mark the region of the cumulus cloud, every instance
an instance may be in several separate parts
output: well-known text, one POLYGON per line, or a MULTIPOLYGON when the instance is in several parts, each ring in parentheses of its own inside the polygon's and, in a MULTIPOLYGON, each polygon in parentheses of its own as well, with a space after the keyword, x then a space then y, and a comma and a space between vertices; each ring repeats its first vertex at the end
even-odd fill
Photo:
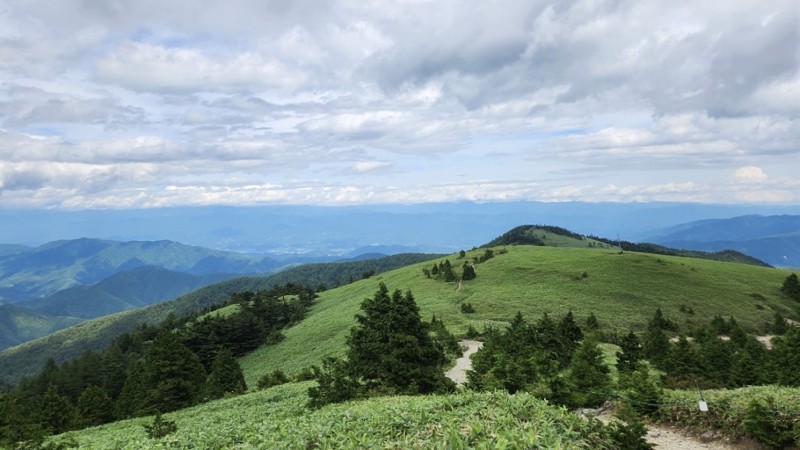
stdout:
POLYGON ((760 167, 752 166, 745 166, 737 169, 734 173, 734 177, 736 181, 743 183, 761 183, 767 180, 768 177, 760 167))
POLYGON ((0 4, 0 163, 4 204, 86 207, 156 206, 174 204, 289 202, 334 203, 528 199, 532 200, 800 202, 796 171, 787 163, 800 157, 800 12, 792 0, 697 3, 574 0, 569 2, 500 0, 479 7, 463 1, 242 0, 187 2, 65 0, 60 2, 32 1, 0 4))

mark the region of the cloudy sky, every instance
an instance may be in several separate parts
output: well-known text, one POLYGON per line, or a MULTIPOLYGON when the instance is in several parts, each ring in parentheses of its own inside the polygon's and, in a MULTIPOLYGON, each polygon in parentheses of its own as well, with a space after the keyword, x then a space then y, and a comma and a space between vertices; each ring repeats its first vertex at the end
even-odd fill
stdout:
POLYGON ((459 200, 624 201, 684 201, 730 203, 800 203, 800 3, 795 0, 667 1, 635 0, 522 1, 422 0, 193 0, 0 0, 0 207, 87 209, 186 205, 298 203, 319 204, 399 203, 459 200))

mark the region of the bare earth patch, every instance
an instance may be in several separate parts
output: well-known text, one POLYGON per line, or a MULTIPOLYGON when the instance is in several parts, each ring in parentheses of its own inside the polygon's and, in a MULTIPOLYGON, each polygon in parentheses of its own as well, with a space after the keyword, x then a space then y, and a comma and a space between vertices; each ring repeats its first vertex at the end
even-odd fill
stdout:
POLYGON ((461 357, 456 362, 455 366, 446 372, 445 376, 449 378, 459 386, 465 384, 467 380, 466 372, 472 369, 471 356, 483 346, 482 342, 471 340, 463 340, 458 343, 466 349, 461 357))

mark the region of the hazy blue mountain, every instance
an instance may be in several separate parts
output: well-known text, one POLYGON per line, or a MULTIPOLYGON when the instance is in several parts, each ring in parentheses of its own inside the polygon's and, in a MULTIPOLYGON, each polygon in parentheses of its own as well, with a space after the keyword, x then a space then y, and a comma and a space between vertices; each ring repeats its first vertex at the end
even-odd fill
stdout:
POLYGON ((166 301, 211 284, 226 280, 238 276, 233 274, 193 275, 152 266, 144 266, 117 273, 95 285, 82 285, 68 288, 44 298, 35 299, 20 303, 0 306, 0 350, 50 334, 58 330, 72 326, 85 320, 166 301))
POLYGON ((748 215, 732 218, 697 221, 680 225, 663 230, 648 240, 667 246, 694 250, 715 251, 726 249, 736 250, 762 260, 774 266, 800 268, 800 216, 796 215, 764 216, 758 215, 748 215))
POLYGON ((664 203, 551 203, 518 201, 487 203, 456 202, 407 205, 313 206, 279 205, 244 207, 182 207, 134 210, 57 211, 0 209, 0 241, 37 246, 47 241, 88 236, 119 241, 165 239, 212 248, 269 255, 282 261, 303 257, 305 261, 351 256, 354 250, 367 246, 405 246, 406 251, 448 253, 492 239, 521 223, 555 223, 581 234, 615 237, 618 232, 623 240, 638 241, 653 235, 653 231, 697 220, 732 217, 750 214, 800 214, 800 205, 767 206, 761 205, 723 205, 664 203))
POLYGON ((71 317, 57 317, 39 313, 17 305, 0 305, 0 350, 43 336, 50 334, 58 330, 80 323, 82 319, 71 317))
POLYGON ((239 274, 267 274, 283 264, 268 258, 187 245, 172 241, 138 241, 122 242, 98 239, 81 238, 47 243, 38 247, 7 254, 0 256, 0 303, 18 302, 48 296, 68 288, 95 284, 115 274, 144 266, 153 266, 199 276, 222 273, 239 274))
POLYGON ((169 300, 204 286, 238 276, 233 274, 193 275, 153 266, 144 266, 118 273, 96 284, 88 286, 77 286, 60 291, 50 296, 26 302, 22 305, 41 313, 54 316, 68 316, 88 319, 169 300))
POLYGON ((22 245, 12 244, 0 244, 0 256, 4 256, 6 255, 18 253, 30 250, 30 247, 22 245))
POLYGON ((257 291, 288 283, 304 284, 315 286, 323 285, 332 287, 362 278, 365 273, 381 273, 412 264, 437 258, 444 255, 418 254, 399 254, 381 258, 347 262, 306 264, 281 271, 268 276, 252 276, 235 278, 203 287, 183 295, 173 300, 88 320, 73 327, 61 330, 15 347, 0 351, 0 379, 15 382, 22 376, 32 375, 40 370, 48 358, 53 358, 59 363, 79 355, 87 350, 98 350, 104 348, 118 335, 130 331, 144 323, 157 324, 171 314, 182 316, 227 301, 234 292, 257 291))

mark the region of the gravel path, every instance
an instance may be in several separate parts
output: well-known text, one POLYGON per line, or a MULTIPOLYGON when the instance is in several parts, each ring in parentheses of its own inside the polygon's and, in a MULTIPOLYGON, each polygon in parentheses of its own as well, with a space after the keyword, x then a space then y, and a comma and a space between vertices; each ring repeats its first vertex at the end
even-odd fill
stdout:
POLYGON ((647 441, 655 445, 655 449, 674 450, 730 450, 744 448, 739 446, 735 446, 722 441, 717 441, 703 442, 696 438, 685 435, 676 430, 659 425, 649 424, 648 429, 647 441))
POLYGON ((466 372, 472 369, 471 356, 483 346, 482 342, 471 340, 463 340, 458 343, 463 347, 462 348, 466 347, 466 349, 461 357, 456 362, 455 366, 446 372, 445 376, 449 378, 457 384, 462 385, 467 382, 466 372))

